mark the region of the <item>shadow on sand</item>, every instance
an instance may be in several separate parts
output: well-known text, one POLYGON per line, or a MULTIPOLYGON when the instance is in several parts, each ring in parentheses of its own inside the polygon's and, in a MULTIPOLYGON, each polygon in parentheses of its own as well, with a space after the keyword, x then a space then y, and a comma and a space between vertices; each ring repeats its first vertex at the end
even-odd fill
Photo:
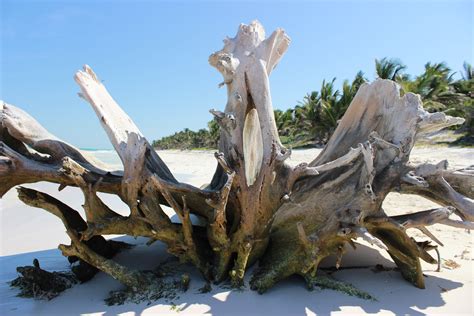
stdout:
MULTIPOLYGON (((398 271, 387 271, 375 272, 369 268, 359 268, 343 269, 349 266, 373 266, 379 263, 385 267, 394 267, 393 263, 382 256, 374 249, 359 244, 356 251, 350 250, 343 258, 342 269, 332 274, 335 278, 350 283, 376 297, 377 301, 368 301, 330 290, 307 291, 302 279, 295 277, 285 280, 263 295, 247 289, 241 290, 231 290, 215 284, 211 292, 204 294, 199 293, 198 289, 204 285, 204 281, 195 271, 191 272, 191 285, 188 291, 172 302, 158 301, 150 303, 128 304, 117 306, 106 306, 103 301, 108 295, 108 291, 121 289, 121 285, 109 276, 101 273, 88 283, 77 285, 67 290, 58 297, 50 301, 41 301, 16 297, 17 290, 10 288, 7 283, 16 277, 15 267, 22 265, 30 265, 33 259, 37 258, 45 270, 68 270, 68 263, 57 249, 0 257, 0 315, 74 315, 96 313, 103 315, 116 315, 121 313, 146 314, 172 314, 176 312, 180 315, 196 314, 229 315, 301 315, 314 313, 324 315, 339 311, 346 311, 352 314, 386 312, 391 312, 396 314, 425 315, 417 309, 443 306, 445 303, 440 293, 461 287, 462 283, 450 281, 436 276, 435 271, 426 277, 426 290, 420 290, 402 279, 398 271)), ((163 245, 158 242, 149 247, 145 246, 146 239, 139 238, 135 240, 128 237, 117 239, 138 245, 134 248, 118 255, 116 260, 125 265, 132 265, 141 269, 150 269, 169 256, 163 245)), ((327 267, 333 265, 333 260, 329 259, 322 265, 327 267)), ((251 273, 249 273, 245 283, 248 284, 251 273)))

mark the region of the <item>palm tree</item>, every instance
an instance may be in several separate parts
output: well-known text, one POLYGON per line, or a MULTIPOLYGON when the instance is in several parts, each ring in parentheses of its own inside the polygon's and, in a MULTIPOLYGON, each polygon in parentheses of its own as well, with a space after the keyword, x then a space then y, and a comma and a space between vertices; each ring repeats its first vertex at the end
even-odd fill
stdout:
POLYGON ((285 111, 279 110, 274 110, 274 115, 277 128, 278 131, 280 136, 284 137, 288 137, 292 134, 295 124, 294 118, 293 115, 294 110, 290 108, 291 109, 289 109, 285 111))
POLYGON ((472 143, 472 138, 474 138, 474 70, 470 64, 464 61, 463 67, 464 73, 462 73, 462 79, 458 80, 452 84, 452 88, 457 94, 462 96, 462 100, 460 97, 460 102, 454 108, 452 112, 457 115, 464 117, 466 121, 464 125, 464 129, 467 133, 466 138, 471 138, 470 142, 472 143))
POLYGON ((352 100, 355 96, 361 85, 368 81, 364 76, 364 73, 360 70, 350 84, 348 80, 344 80, 342 92, 339 102, 340 103, 339 107, 345 111, 352 101, 352 100))
POLYGON ((465 95, 470 98, 474 98, 474 70, 470 64, 466 62, 465 61, 463 65, 464 71, 464 73, 462 73, 462 79, 461 79, 457 81, 452 84, 453 88, 456 92, 461 93, 465 95))
MULTIPOLYGON (((339 118, 339 115, 342 110, 339 103, 340 92, 334 88, 335 77, 331 82, 327 82, 323 81, 321 88, 320 110, 321 112, 320 130, 321 130, 324 138, 328 138, 330 133, 332 133, 333 129, 337 126, 337 122, 339 118)), ((347 84, 347 82, 344 83, 347 84)))
MULTIPOLYGON (((465 117, 466 121, 463 131, 467 132, 469 138, 474 134, 474 68, 466 61, 463 66, 462 79, 454 80, 452 70, 444 63, 427 63, 423 73, 413 78, 403 72, 407 68, 399 60, 383 58, 375 61, 377 74, 379 78, 395 80, 401 85, 404 91, 419 94, 424 102, 424 107, 430 111, 442 111, 449 115, 465 117)), ((323 81, 320 90, 309 93, 294 107, 285 111, 279 110, 274 111, 275 122, 282 142, 286 144, 301 145, 318 142, 326 142, 338 124, 362 84, 367 81, 362 72, 358 72, 352 82, 344 80, 341 91, 335 88, 335 78, 330 81, 323 81)), ((186 148, 201 147, 216 148, 220 131, 217 123, 214 119, 208 123, 208 129, 196 132, 186 129, 154 142, 153 145, 164 149, 169 148, 186 148)))
POLYGON ((328 82, 324 80, 322 84, 319 92, 314 91, 306 95, 298 104, 294 109, 295 139, 303 143, 310 142, 326 142, 337 126, 339 120, 341 119, 361 85, 367 81, 362 72, 358 72, 351 84, 347 79, 343 84, 342 93, 335 88, 335 78, 328 82))
POLYGON ((463 66, 464 70, 464 72, 462 75, 463 79, 467 81, 474 79, 474 70, 471 64, 467 62, 464 62, 463 66))
POLYGON ((417 77, 415 80, 416 93, 420 94, 423 99, 430 100, 436 100, 440 93, 447 92, 451 83, 452 83, 454 73, 451 73, 451 69, 443 62, 441 63, 433 63, 435 64, 428 63, 425 65, 425 69, 424 73, 417 77))
POLYGON ((207 125, 208 125, 209 134, 208 136, 209 138, 208 143, 208 147, 213 148, 217 148, 220 135, 220 127, 215 118, 213 120, 209 121, 207 125))
POLYGON ((398 76, 402 75, 402 71, 406 69, 406 65, 402 64, 400 60, 396 59, 389 59, 385 57, 380 60, 376 59, 375 58, 376 73, 378 78, 385 79, 389 79, 395 81, 397 80, 398 76))
POLYGON ((367 80, 364 76, 363 72, 359 71, 351 83, 347 80, 343 81, 342 93, 337 90, 334 91, 334 80, 330 83, 323 83, 321 90, 321 125, 322 129, 321 131, 327 140, 333 132, 355 96, 361 85, 367 81, 367 80))
POLYGON ((302 101, 298 102, 298 104, 294 110, 294 116, 295 126, 297 130, 297 134, 295 136, 296 139, 311 139, 315 135, 320 121, 319 108, 318 108, 321 96, 317 91, 313 91, 305 96, 302 101))

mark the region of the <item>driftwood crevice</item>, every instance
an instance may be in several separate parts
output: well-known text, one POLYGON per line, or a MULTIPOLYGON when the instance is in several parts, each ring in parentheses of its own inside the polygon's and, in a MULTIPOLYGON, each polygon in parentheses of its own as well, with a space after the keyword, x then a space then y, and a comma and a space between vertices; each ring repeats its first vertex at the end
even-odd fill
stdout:
POLYGON ((417 242, 406 234, 406 228, 418 228, 436 242, 441 243, 426 227, 436 223, 469 229, 474 227, 474 173, 472 169, 450 170, 446 163, 413 165, 408 159, 417 137, 454 125, 463 124, 463 119, 425 111, 419 96, 411 93, 401 94, 399 85, 388 79, 362 85, 323 151, 313 161, 292 167, 285 162, 292 154, 280 141, 274 118, 268 77, 288 48, 291 39, 279 28, 266 39, 263 27, 257 21, 247 25, 241 24, 236 36, 225 40, 224 48, 210 56, 209 63, 222 74, 228 97, 224 111, 211 110, 221 128, 215 173, 210 184, 202 189, 179 182, 128 115, 121 109, 89 66, 74 75, 81 90, 80 96, 90 103, 123 164, 123 171, 114 171, 50 133, 28 114, 15 106, 2 102, 0 110, 0 195, 18 185, 42 181, 57 183, 60 189, 70 185, 80 188, 84 195, 85 221, 76 210, 44 193, 19 187, 19 198, 28 205, 44 209, 62 219, 72 244, 58 246, 64 255, 107 273, 135 291, 153 285, 154 275, 121 266, 112 259, 117 247, 105 240, 102 235, 117 234, 148 237, 151 242, 160 241, 166 244, 170 253, 196 266, 206 279, 218 282, 229 278, 235 286, 242 285, 246 269, 259 260, 259 266, 251 281, 251 288, 263 292, 280 280, 294 274, 302 275, 307 280, 314 280, 321 259, 336 253, 339 263, 347 244, 355 247, 354 240, 361 238, 388 252, 406 279, 418 287, 425 287, 419 259, 436 264, 427 250, 433 249, 433 244, 417 242), (441 205, 438 209, 392 217, 386 215, 381 206, 385 198, 392 191, 421 195, 441 205), (101 200, 97 192, 116 194, 131 209, 128 216, 119 215, 101 200), (163 209, 163 205, 172 207, 181 223, 173 223, 163 209), (191 214, 198 216, 205 225, 197 226, 191 222, 191 214))

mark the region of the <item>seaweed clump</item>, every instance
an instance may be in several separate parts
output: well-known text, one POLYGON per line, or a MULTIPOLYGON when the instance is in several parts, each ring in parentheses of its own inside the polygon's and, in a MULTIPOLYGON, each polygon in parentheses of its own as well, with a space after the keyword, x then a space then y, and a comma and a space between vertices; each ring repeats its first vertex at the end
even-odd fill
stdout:
POLYGON ((105 303, 110 306, 115 305, 122 305, 126 303, 133 303, 137 304, 145 302, 149 305, 154 302, 163 299, 164 301, 173 305, 173 301, 179 299, 179 294, 185 292, 189 289, 190 281, 190 277, 188 273, 182 271, 183 265, 174 258, 170 258, 160 264, 155 270, 146 272, 153 280, 148 287, 134 288, 129 287, 116 291, 111 291, 108 298, 105 299, 105 303))
POLYGON ((319 275, 321 276, 314 276, 306 275, 305 278, 308 288, 311 292, 316 287, 323 289, 329 289, 341 292, 346 294, 350 296, 354 296, 366 300, 377 301, 377 299, 370 294, 362 290, 361 290, 349 283, 338 280, 332 277, 325 276, 319 275))

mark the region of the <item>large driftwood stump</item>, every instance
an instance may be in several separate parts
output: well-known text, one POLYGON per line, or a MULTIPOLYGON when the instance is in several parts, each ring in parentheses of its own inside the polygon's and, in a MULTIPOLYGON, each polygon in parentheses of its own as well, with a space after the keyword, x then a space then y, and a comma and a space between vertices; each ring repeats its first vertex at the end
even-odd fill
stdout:
POLYGON ((292 153, 280 143, 274 119, 268 77, 287 49, 291 39, 279 28, 266 39, 263 27, 257 21, 247 25, 241 25, 235 38, 225 40, 224 48, 210 56, 209 61, 222 74, 229 98, 224 111, 211 110, 221 127, 217 167, 211 183, 202 189, 178 182, 131 119, 114 100, 89 66, 76 73, 75 79, 81 89, 80 96, 91 104, 123 164, 123 171, 113 172, 78 149, 54 136, 20 108, 2 102, 0 133, 0 195, 19 184, 47 181, 59 184, 60 189, 66 186, 79 186, 85 197, 85 221, 70 207, 47 194, 19 187, 19 197, 26 204, 44 209, 62 219, 72 244, 59 246, 65 256, 75 258, 112 276, 136 291, 153 285, 154 275, 129 269, 111 260, 115 249, 101 236, 115 234, 149 237, 151 242, 158 240, 166 244, 170 253, 195 265, 206 279, 218 282, 228 278, 237 286, 241 285, 247 268, 259 260, 259 267, 251 282, 252 289, 263 292, 280 280, 294 274, 302 275, 312 284, 321 260, 332 254, 342 257, 346 244, 354 245, 353 240, 362 238, 389 252, 405 278, 420 288, 425 287, 419 261, 436 262, 426 251, 432 247, 426 243, 418 243, 406 234, 406 228, 415 227, 440 243, 425 227, 437 223, 468 229, 473 227, 474 213, 473 170, 447 170, 447 163, 412 165, 408 156, 418 136, 462 123, 463 119, 424 111, 419 96, 409 93, 401 95, 399 86, 394 81, 380 80, 362 85, 325 149, 311 162, 290 167, 285 161, 292 153), (440 204, 439 209, 393 217, 387 216, 381 207, 386 195, 394 190, 426 197, 440 204), (102 202, 96 192, 114 193, 130 207, 130 214, 122 217, 102 202), (163 210, 162 205, 171 206, 181 221, 173 224, 163 210), (190 214, 198 216, 206 223, 205 227, 192 225, 190 214), (451 219, 453 213, 461 219, 451 219))

